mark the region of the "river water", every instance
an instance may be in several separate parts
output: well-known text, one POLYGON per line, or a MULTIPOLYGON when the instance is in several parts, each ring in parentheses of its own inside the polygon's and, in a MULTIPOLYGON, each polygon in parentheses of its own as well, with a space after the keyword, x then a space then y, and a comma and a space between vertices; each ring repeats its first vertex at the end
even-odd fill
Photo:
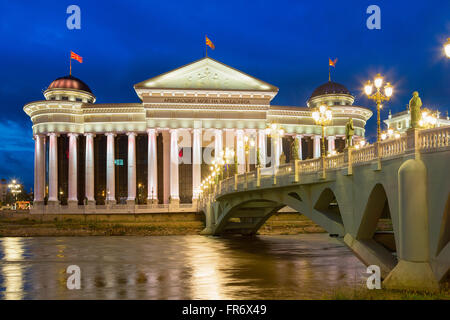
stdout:
POLYGON ((324 234, 304 234, 292 236, 259 236, 252 238, 239 237, 223 238, 196 236, 108 237, 78 237, 0 238, 0 299, 317 299, 339 287, 359 287, 365 283, 365 267, 341 242, 324 234), (81 273, 81 290, 71 290, 67 288, 67 268, 70 264, 79 266, 81 273))

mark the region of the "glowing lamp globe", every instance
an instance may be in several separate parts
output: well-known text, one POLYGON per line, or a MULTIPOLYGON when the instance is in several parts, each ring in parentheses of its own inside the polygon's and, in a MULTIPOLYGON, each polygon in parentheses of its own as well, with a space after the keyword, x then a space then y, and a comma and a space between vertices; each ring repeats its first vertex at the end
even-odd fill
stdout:
POLYGON ((312 113, 313 120, 314 119, 316 121, 320 120, 319 119, 319 112, 315 111, 312 113))
POLYGON ((319 108, 320 113, 324 114, 326 110, 326 106, 325 105, 321 105, 319 108))
POLYGON ((444 50, 447 57, 450 58, 450 38, 448 38, 447 41, 444 46, 444 50))
POLYGON ((379 87, 380 89, 383 83, 383 77, 378 73, 375 78, 374 81, 375 87, 379 89, 379 87))
POLYGON ((385 93, 387 97, 391 97, 393 93, 393 88, 390 84, 389 81, 385 87, 385 93))
POLYGON ((368 80, 364 88, 365 94, 369 96, 370 95, 371 95, 373 88, 372 83, 369 81, 368 80))

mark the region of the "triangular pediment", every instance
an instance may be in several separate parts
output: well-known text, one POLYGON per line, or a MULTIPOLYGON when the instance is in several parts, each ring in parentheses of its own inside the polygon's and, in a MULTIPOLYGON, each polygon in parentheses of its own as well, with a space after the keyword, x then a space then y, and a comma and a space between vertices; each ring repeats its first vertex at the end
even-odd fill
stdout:
POLYGON ((196 90, 221 90, 254 91, 277 92, 278 88, 267 83, 226 65, 213 59, 206 57, 176 69, 139 83, 133 86, 136 89, 178 89, 187 90, 191 89, 196 90))

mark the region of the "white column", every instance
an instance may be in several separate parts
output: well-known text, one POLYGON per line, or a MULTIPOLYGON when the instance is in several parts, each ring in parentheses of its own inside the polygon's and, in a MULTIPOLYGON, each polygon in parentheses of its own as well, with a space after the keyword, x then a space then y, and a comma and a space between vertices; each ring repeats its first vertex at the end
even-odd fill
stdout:
POLYGON ((304 136, 300 135, 297 135, 296 138, 298 141, 298 156, 299 160, 302 160, 302 137, 304 136))
POLYGON ((261 167, 264 168, 265 168, 266 164, 267 153, 266 146, 266 134, 265 129, 259 129, 258 134, 258 146, 260 155, 260 159, 261 167))
POLYGON ((127 161, 128 179, 128 192, 127 203, 134 205, 136 197, 136 142, 135 140, 136 136, 136 132, 127 132, 128 140, 128 157, 127 161))
POLYGON ((86 150, 85 153, 85 196, 87 200, 87 204, 91 204, 95 205, 94 188, 94 139, 95 135, 92 133, 85 133, 86 140, 85 145, 86 150))
POLYGON ((280 159, 282 148, 281 137, 273 138, 272 136, 271 143, 271 167, 278 167, 280 164, 280 159))
POLYGON ((179 158, 178 151, 178 138, 177 129, 171 129, 170 132, 171 137, 170 152, 170 202, 175 203, 179 202, 179 180, 178 169, 179 161, 178 156, 179 158))
POLYGON ((58 135, 55 133, 50 133, 49 136, 49 189, 48 204, 54 204, 58 203, 58 166, 57 143, 57 139, 58 135))
POLYGON ((114 141, 115 133, 106 133, 107 139, 107 143, 106 176, 106 203, 111 204, 116 204, 115 193, 115 162, 114 141))
POLYGON ((35 160, 34 169, 34 205, 41 204, 43 203, 45 195, 45 135, 35 135, 34 139, 35 139, 35 160))
POLYGON ((192 164, 193 172, 193 199, 198 199, 199 195, 201 180, 201 163, 202 161, 201 156, 201 152, 202 148, 201 147, 202 143, 201 136, 201 129, 193 129, 193 166, 192 164))
POLYGON ((237 131, 236 129, 236 144, 237 152, 238 170, 238 174, 244 173, 245 171, 245 159, 244 140, 244 133, 242 129, 238 129, 237 131))
POLYGON ((217 159, 220 158, 220 153, 223 149, 223 143, 222 130, 218 129, 216 129, 215 132, 215 152, 214 150, 215 157, 213 158, 217 159))
POLYGON ((148 137, 148 187, 147 194, 148 192, 147 201, 148 204, 157 202, 157 156, 156 133, 156 129, 147 129, 148 137))
POLYGON ((278 160, 278 165, 280 160, 281 159, 279 159, 281 155, 283 152, 283 140, 282 140, 283 138, 281 136, 279 137, 278 138, 279 153, 278 160))
POLYGON ((69 133, 69 152, 68 175, 68 205, 78 205, 78 195, 77 190, 78 182, 77 175, 78 155, 77 146, 78 134, 69 133))
POLYGON ((337 137, 333 136, 328 136, 328 152, 331 152, 335 150, 335 138, 337 137))
POLYGON ((314 158, 320 158, 321 154, 321 137, 319 135, 315 135, 313 138, 314 143, 313 146, 313 152, 314 158))

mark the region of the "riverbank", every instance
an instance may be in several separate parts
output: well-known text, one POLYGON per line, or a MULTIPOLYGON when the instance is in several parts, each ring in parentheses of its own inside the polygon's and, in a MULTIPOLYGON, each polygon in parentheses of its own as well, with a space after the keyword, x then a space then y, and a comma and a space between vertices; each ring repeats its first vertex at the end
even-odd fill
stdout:
MULTIPOLYGON (((169 214, 126 215, 32 215, 25 213, 16 214, 3 212, 0 216, 0 237, 28 237, 51 236, 152 236, 175 235, 197 235, 205 228, 203 216, 195 213, 169 214)), ((295 213, 281 213, 273 216, 260 228, 259 235, 291 235, 309 233, 322 233, 326 231, 302 215, 295 213)))
POLYGON ((391 290, 385 289, 375 290, 370 290, 366 288, 341 288, 327 295, 324 295, 322 299, 327 300, 450 300, 450 288, 447 283, 439 292, 422 292, 402 290, 391 290))

